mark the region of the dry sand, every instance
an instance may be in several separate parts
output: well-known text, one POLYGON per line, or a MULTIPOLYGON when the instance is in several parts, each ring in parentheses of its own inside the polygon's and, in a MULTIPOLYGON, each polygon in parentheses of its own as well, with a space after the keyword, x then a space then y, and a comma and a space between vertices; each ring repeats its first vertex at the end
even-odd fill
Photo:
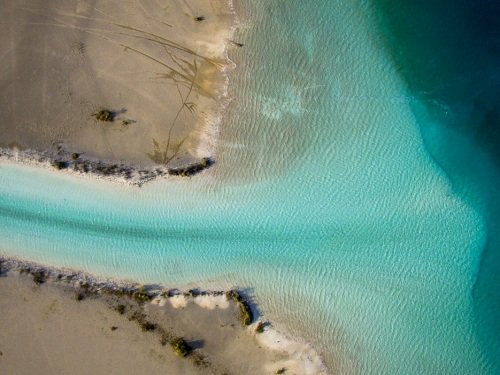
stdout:
MULTIPOLYGON (((34 283, 32 275, 4 270, 0 280, 0 374, 238 374, 273 374, 279 369, 286 356, 261 347, 253 334, 239 324, 237 305, 225 300, 225 296, 213 297, 179 297, 185 301, 179 305, 169 298, 158 298, 153 302, 141 304, 129 297, 86 292, 75 279, 70 280, 50 278, 40 285, 34 283), (165 337, 184 336, 195 349, 193 353, 183 358, 174 354, 169 344, 162 345, 161 338, 165 337), (141 324, 147 321, 156 324, 156 329, 149 331, 141 330, 141 324), (114 309, 120 304, 126 306, 125 314, 121 314, 114 309), (84 299, 78 301, 76 296, 80 293, 84 299)), ((286 374, 300 373, 289 369, 286 374)))
POLYGON ((146 1, 124 0, 4 0, 0 14, 0 146, 23 149, 54 150, 57 144, 63 143, 70 152, 82 153, 89 157, 130 162, 145 166, 160 163, 182 164, 211 155, 211 141, 224 101, 227 80, 225 73, 229 66, 225 51, 232 33, 233 14, 228 0, 154 0, 146 1), (112 110, 116 116, 112 122, 97 121, 93 114, 102 109, 112 110), (195 17, 204 17, 200 22, 195 17))

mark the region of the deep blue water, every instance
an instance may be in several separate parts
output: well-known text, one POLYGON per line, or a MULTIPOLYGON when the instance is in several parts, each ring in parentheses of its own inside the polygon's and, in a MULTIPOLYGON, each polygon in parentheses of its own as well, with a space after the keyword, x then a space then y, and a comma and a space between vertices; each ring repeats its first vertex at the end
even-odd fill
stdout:
POLYGON ((428 148, 435 159, 447 173, 455 190, 480 212, 487 226, 487 238, 472 294, 478 319, 485 323, 482 327, 485 349, 491 351, 491 358, 500 358, 500 290, 494 286, 500 284, 500 67, 500 2, 491 0, 469 1, 425 1, 381 1, 374 5, 379 10, 381 31, 386 48, 411 91, 418 99, 418 104, 413 107, 428 148))

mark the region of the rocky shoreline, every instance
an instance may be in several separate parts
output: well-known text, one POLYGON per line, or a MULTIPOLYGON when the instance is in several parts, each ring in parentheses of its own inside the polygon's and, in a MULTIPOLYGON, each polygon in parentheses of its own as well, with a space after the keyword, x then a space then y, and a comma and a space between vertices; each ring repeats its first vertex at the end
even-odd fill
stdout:
MULTIPOLYGON (((191 361, 194 367, 214 373, 219 373, 209 357, 199 346, 198 342, 202 342, 202 338, 192 337, 183 337, 184 333, 175 327, 175 322, 171 322, 175 328, 164 326, 157 317, 158 313, 150 310, 155 306, 164 306, 170 300, 177 302, 170 302, 176 309, 185 307, 187 303, 192 302, 197 303, 197 299, 213 298, 217 308, 229 308, 235 312, 240 311, 240 322, 244 328, 253 323, 253 313, 248 302, 241 292, 235 290, 225 291, 208 291, 197 289, 182 291, 175 289, 165 289, 155 285, 139 285, 135 283, 98 278, 86 273, 63 269, 42 266, 36 263, 7 258, 0 256, 0 277, 11 273, 32 279, 34 287, 41 287, 45 284, 55 286, 66 294, 72 296, 74 300, 82 303, 87 300, 97 300, 104 301, 109 309, 137 324, 142 331, 155 335, 161 347, 168 347, 179 357, 191 361), (228 306, 221 307, 217 305, 227 300, 228 306)), ((118 330, 118 326, 112 325, 111 331, 118 330)))
POLYGON ((74 173, 112 181, 118 181, 137 186, 141 186, 148 182, 158 178, 170 176, 187 177, 191 177, 200 173, 214 165, 215 161, 210 157, 205 157, 196 162, 178 167, 169 167, 164 165, 160 165, 149 167, 141 167, 128 163, 109 160, 102 160, 94 158, 89 158, 82 154, 68 151, 63 145, 58 145, 55 152, 28 149, 24 150, 0 148, 0 161, 4 160, 29 165, 74 173))
MULTIPOLYGON (((284 373, 325 374, 326 371, 318 359, 310 359, 315 355, 310 348, 297 345, 273 329, 270 322, 259 317, 256 307, 245 293, 237 289, 223 290, 204 290, 196 288, 183 291, 175 288, 165 288, 159 285, 143 285, 133 282, 97 277, 87 273, 64 268, 46 266, 12 257, 0 255, 0 279, 5 276, 16 275, 32 282, 33 288, 55 288, 71 299, 75 303, 83 303, 87 301, 95 301, 104 302, 108 309, 120 319, 135 323, 140 330, 154 336, 159 348, 170 347, 170 351, 180 358, 186 358, 197 370, 219 373, 221 363, 210 351, 206 352, 198 343, 203 341, 203 333, 196 337, 170 318, 167 326, 158 311, 167 307, 172 311, 179 310, 179 313, 190 306, 197 305, 208 311, 225 311, 223 320, 231 320, 235 322, 219 325, 223 327, 230 324, 232 330, 246 332, 248 336, 259 351, 264 350, 268 361, 266 368, 273 370, 268 373, 284 373), (290 344, 293 350, 280 346, 280 342, 290 344), (312 372, 303 372, 302 369, 311 368, 312 372)), ((112 325, 111 331, 118 329, 118 325, 112 325)), ((256 349, 246 348, 252 352, 256 349)))
MULTIPOLYGON (((232 289, 225 291, 202 290, 197 288, 184 291, 174 288, 166 289, 156 285, 140 285, 135 283, 110 279, 101 279, 89 274, 70 270, 47 267, 34 263, 0 256, 0 276, 5 272, 15 271, 21 274, 31 275, 35 284, 40 285, 49 280, 70 283, 75 287, 75 296, 79 301, 91 296, 104 295, 122 297, 126 296, 140 304, 155 301, 159 303, 168 298, 183 297, 187 299, 192 299, 200 297, 214 297, 225 296, 226 300, 234 303, 240 311, 240 321, 243 327, 250 326, 254 321, 257 314, 252 308, 250 300, 244 293, 236 289, 232 289)), ((259 328, 270 324, 261 322, 259 328)))

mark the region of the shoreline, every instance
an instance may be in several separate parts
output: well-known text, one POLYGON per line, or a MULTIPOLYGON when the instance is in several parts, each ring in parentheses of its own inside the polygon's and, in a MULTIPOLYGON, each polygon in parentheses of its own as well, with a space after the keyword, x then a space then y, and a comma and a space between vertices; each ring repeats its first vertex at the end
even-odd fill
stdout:
MULTIPOLYGON (((125 309, 119 306, 127 306, 128 319, 138 324, 144 332, 156 331, 163 346, 179 337, 190 336, 191 341, 197 339, 178 330, 174 334, 165 330, 145 312, 150 308, 172 308, 179 311, 191 305, 201 307, 201 311, 217 311, 230 309, 235 320, 231 323, 232 327, 243 333, 248 343, 264 350, 269 362, 263 362, 264 373, 303 374, 312 375, 328 373, 319 356, 310 345, 294 340, 288 335, 275 330, 271 322, 258 315, 257 308, 246 295, 235 289, 224 291, 203 290, 196 288, 183 291, 176 288, 167 288, 154 284, 142 285, 130 280, 123 280, 102 277, 73 269, 48 266, 11 256, 0 255, 0 286, 4 277, 27 277, 35 288, 47 285, 65 293, 66 297, 83 304, 86 300, 104 301, 112 311, 125 309)), ((204 363, 202 359, 208 357, 203 351, 192 348, 195 355, 190 358, 194 361, 204 363)), ((239 349, 252 352, 252 348, 245 347, 239 349)), ((237 361, 244 357, 237 355, 237 361)), ((2 363, 0 356, 0 369, 2 363)))
POLYGON ((177 167, 169 167, 162 165, 150 167, 142 167, 129 163, 117 161, 83 157, 76 153, 71 153, 62 146, 56 154, 49 151, 23 150, 24 151, 4 149, 0 148, 0 163, 7 162, 22 166, 26 166, 58 172, 62 172, 74 177, 90 177, 96 181, 103 180, 110 182, 122 183, 140 187, 149 182, 162 177, 176 176, 183 177, 192 177, 211 167, 216 162, 210 157, 205 157, 196 162, 177 167))

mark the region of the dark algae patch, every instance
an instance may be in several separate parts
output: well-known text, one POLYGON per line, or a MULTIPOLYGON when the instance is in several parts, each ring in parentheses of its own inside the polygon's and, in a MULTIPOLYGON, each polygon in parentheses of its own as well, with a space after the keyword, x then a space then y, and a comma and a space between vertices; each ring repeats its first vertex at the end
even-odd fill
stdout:
POLYGON ((23 267, 19 270, 21 274, 27 274, 31 275, 34 283, 39 286, 40 285, 45 283, 47 279, 48 276, 44 269, 40 269, 28 267, 23 267))
POLYGON ((116 306, 115 309, 120 315, 123 315, 126 311, 126 306, 122 304, 120 304, 116 306))
POLYGON ((176 168, 169 168, 169 174, 174 176, 189 177, 193 176, 212 166, 215 163, 213 159, 209 158, 202 158, 199 162, 188 165, 188 166, 176 168))
POLYGON ((75 152, 68 152, 63 146, 59 146, 56 155, 49 157, 50 163, 54 169, 61 170, 71 169, 76 172, 87 174, 93 174, 99 176, 123 178, 125 180, 138 180, 137 184, 141 185, 146 182, 154 179, 158 177, 163 177, 169 175, 183 177, 192 177, 209 168, 216 163, 212 158, 208 157, 203 158, 196 162, 185 165, 180 167, 170 168, 164 166, 144 168, 140 168, 130 164, 91 159, 87 159, 79 153, 75 152))

